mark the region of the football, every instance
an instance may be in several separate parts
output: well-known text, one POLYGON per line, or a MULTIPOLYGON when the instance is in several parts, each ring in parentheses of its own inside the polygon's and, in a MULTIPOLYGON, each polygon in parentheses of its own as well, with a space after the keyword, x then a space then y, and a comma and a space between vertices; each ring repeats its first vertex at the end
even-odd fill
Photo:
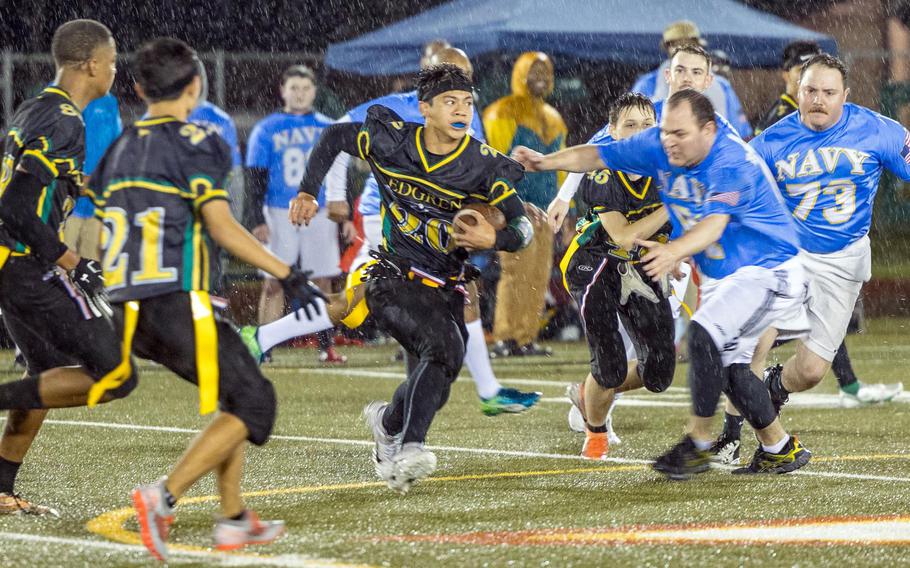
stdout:
MULTIPOLYGON (((477 224, 477 215, 482 217, 496 230, 502 230, 506 225, 506 221, 502 212, 497 208, 487 204, 474 202, 464 205, 456 214, 453 220, 461 220, 466 224, 472 226, 477 224)), ((458 225, 454 225, 456 232, 458 225)))

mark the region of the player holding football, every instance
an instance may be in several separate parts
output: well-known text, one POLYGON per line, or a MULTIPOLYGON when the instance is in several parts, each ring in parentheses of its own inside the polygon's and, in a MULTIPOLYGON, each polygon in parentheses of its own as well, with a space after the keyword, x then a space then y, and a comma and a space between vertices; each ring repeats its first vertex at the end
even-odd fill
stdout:
MULTIPOLYGON (((496 378, 491 365, 479 314, 479 300, 476 283, 468 283, 466 287, 468 299, 465 305, 465 320, 468 336, 464 361, 474 381, 483 412, 487 415, 522 412, 535 405, 540 396, 539 392, 525 392, 512 388, 503 387, 496 378)), ((285 341, 308 333, 312 322, 293 313, 271 323, 257 327, 247 326, 240 331, 252 353, 256 356, 285 341)), ((422 124, 425 118, 420 114, 418 94, 414 91, 392 94, 359 105, 342 117, 339 122, 363 122, 370 107, 378 103, 390 109, 403 120, 422 124)), ((370 249, 377 251, 382 241, 382 223, 380 190, 375 177, 371 175, 367 180, 360 201, 360 210, 364 220, 364 229, 370 249)), ((347 189, 347 170, 351 156, 342 152, 336 159, 326 178, 326 193, 329 203, 342 203, 347 189)), ((470 62, 463 50, 449 47, 440 47, 426 58, 426 66, 444 63, 453 64, 461 68, 471 78, 474 72, 470 62)), ((475 113, 468 134, 485 143, 479 113, 475 113)), ((349 327, 356 321, 359 325, 359 320, 348 320, 349 327)), ((337 324, 342 322, 332 319, 337 324)))
POLYGON ((781 333, 803 333, 809 328, 804 306, 808 284, 798 253, 796 229, 774 190, 770 172, 756 153, 736 136, 719 129, 710 100, 690 88, 673 94, 667 101, 659 130, 655 127, 628 139, 604 145, 579 146, 545 156, 522 147, 514 155, 529 169, 560 169, 568 171, 585 171, 603 167, 655 177, 678 238, 668 244, 639 239, 638 243, 649 249, 642 259, 651 278, 663 278, 684 258, 692 255, 702 275, 702 302, 691 323, 689 333, 690 370, 688 376, 694 410, 684 439, 655 461, 654 468, 672 478, 683 479, 708 470, 713 439, 711 425, 721 393, 726 393, 753 426, 761 443, 750 464, 733 473, 786 473, 807 464, 811 455, 796 438, 785 433, 769 396, 749 366, 758 338, 771 324, 781 326, 781 333))
POLYGON ((422 447, 434 415, 446 403, 451 385, 462 365, 467 334, 464 323, 464 285, 472 276, 466 262, 468 250, 492 249, 514 251, 527 246, 534 232, 513 186, 524 175, 520 165, 466 134, 474 114, 471 78, 456 65, 442 64, 422 70, 418 80, 419 107, 426 125, 407 122, 383 106, 371 106, 363 123, 338 124, 327 129, 313 153, 299 196, 292 202, 291 220, 305 224, 317 214, 319 185, 339 151, 358 155, 368 162, 379 183, 382 198, 383 236, 379 262, 370 268, 365 288, 366 306, 381 327, 419 360, 389 404, 376 402, 366 406, 365 415, 376 442, 373 458, 376 471, 393 489, 403 493, 435 469, 436 456, 422 447), (498 232, 478 215, 476 226, 458 221, 459 232, 452 231, 455 214, 471 200, 494 205, 503 212, 508 225, 498 232))
MULTIPOLYGON (((199 386, 201 414, 219 411, 211 423, 199 434, 168 475, 157 482, 137 487, 132 494, 143 543, 157 560, 168 560, 167 538, 177 500, 204 475, 214 472, 220 493, 222 518, 216 521, 214 536, 216 548, 227 550, 270 542, 285 532, 283 521, 261 521, 245 507, 239 491, 247 441, 260 446, 268 440, 275 420, 276 404, 274 390, 244 346, 232 325, 218 317, 208 294, 213 284, 219 244, 236 257, 274 276, 292 302, 308 305, 322 293, 299 272, 268 251, 232 217, 225 184, 232 167, 231 150, 221 137, 187 121, 203 90, 204 68, 193 50, 180 40, 160 38, 144 44, 135 55, 136 92, 148 104, 147 117, 126 130, 106 153, 91 180, 92 197, 108 229, 103 260, 105 283, 113 304, 125 365, 131 353, 161 363, 177 375, 199 386)), ((119 384, 113 377, 98 382, 90 393, 90 404, 119 384)))

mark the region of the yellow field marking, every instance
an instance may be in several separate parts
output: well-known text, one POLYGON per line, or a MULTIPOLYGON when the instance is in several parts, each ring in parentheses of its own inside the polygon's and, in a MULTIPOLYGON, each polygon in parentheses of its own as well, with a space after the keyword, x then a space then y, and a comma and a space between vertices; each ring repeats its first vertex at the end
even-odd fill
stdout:
POLYGON ((875 461, 883 461, 895 459, 910 459, 910 454, 871 454, 867 455, 849 455, 839 456, 817 457, 813 456, 811 461, 814 463, 818 463, 846 461, 862 461, 866 460, 875 461))
MULTIPOLYGON (((631 471, 645 469, 646 465, 622 465, 615 466, 529 471, 519 471, 453 476, 432 477, 421 481, 425 483, 548 476, 603 472, 631 471)), ((112 541, 128 544, 142 544, 140 536, 137 532, 127 530, 123 525, 136 514, 132 507, 125 507, 101 514, 86 523, 86 530, 112 541)), ((284 488, 255 491, 242 493, 244 498, 294 494, 300 494, 379 487, 385 486, 384 482, 377 481, 284 488)), ((206 547, 180 544, 169 544, 167 548, 177 551, 197 552, 253 558, 270 558, 271 556, 252 553, 226 553, 216 552, 206 547)), ((218 501, 221 496, 215 495, 182 498, 180 504, 189 504, 218 501)), ((351 566, 342 564, 336 566, 351 566)))

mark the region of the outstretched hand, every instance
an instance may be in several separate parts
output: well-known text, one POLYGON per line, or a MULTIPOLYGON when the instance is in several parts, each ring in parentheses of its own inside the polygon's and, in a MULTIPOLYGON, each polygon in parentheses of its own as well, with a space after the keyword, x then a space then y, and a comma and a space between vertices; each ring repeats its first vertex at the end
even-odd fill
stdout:
POLYGON ((512 151, 511 158, 517 161, 529 172, 543 171, 540 168, 540 164, 544 157, 544 154, 523 146, 516 146, 512 151))

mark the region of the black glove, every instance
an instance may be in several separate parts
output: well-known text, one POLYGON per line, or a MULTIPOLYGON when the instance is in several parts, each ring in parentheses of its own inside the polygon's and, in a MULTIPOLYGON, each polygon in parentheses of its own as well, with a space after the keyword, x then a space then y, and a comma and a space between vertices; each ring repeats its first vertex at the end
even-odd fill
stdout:
POLYGON ((97 261, 89 259, 83 257, 74 269, 69 272, 70 279, 75 284, 87 295, 94 295, 104 290, 104 284, 103 271, 100 265, 97 261))
POLYGON ((70 271, 67 276, 74 286, 80 291, 93 315, 97 317, 110 318, 114 315, 104 287, 103 271, 98 261, 82 258, 74 269, 70 271))
POLYGON ((306 314, 307 318, 312 319, 320 313, 320 306, 316 299, 321 299, 327 303, 327 298, 319 288, 309 281, 309 276, 310 272, 304 272, 292 267, 290 274, 286 278, 279 280, 282 287, 292 309, 299 320, 301 307, 306 314), (309 312, 312 308, 313 313, 309 312))

